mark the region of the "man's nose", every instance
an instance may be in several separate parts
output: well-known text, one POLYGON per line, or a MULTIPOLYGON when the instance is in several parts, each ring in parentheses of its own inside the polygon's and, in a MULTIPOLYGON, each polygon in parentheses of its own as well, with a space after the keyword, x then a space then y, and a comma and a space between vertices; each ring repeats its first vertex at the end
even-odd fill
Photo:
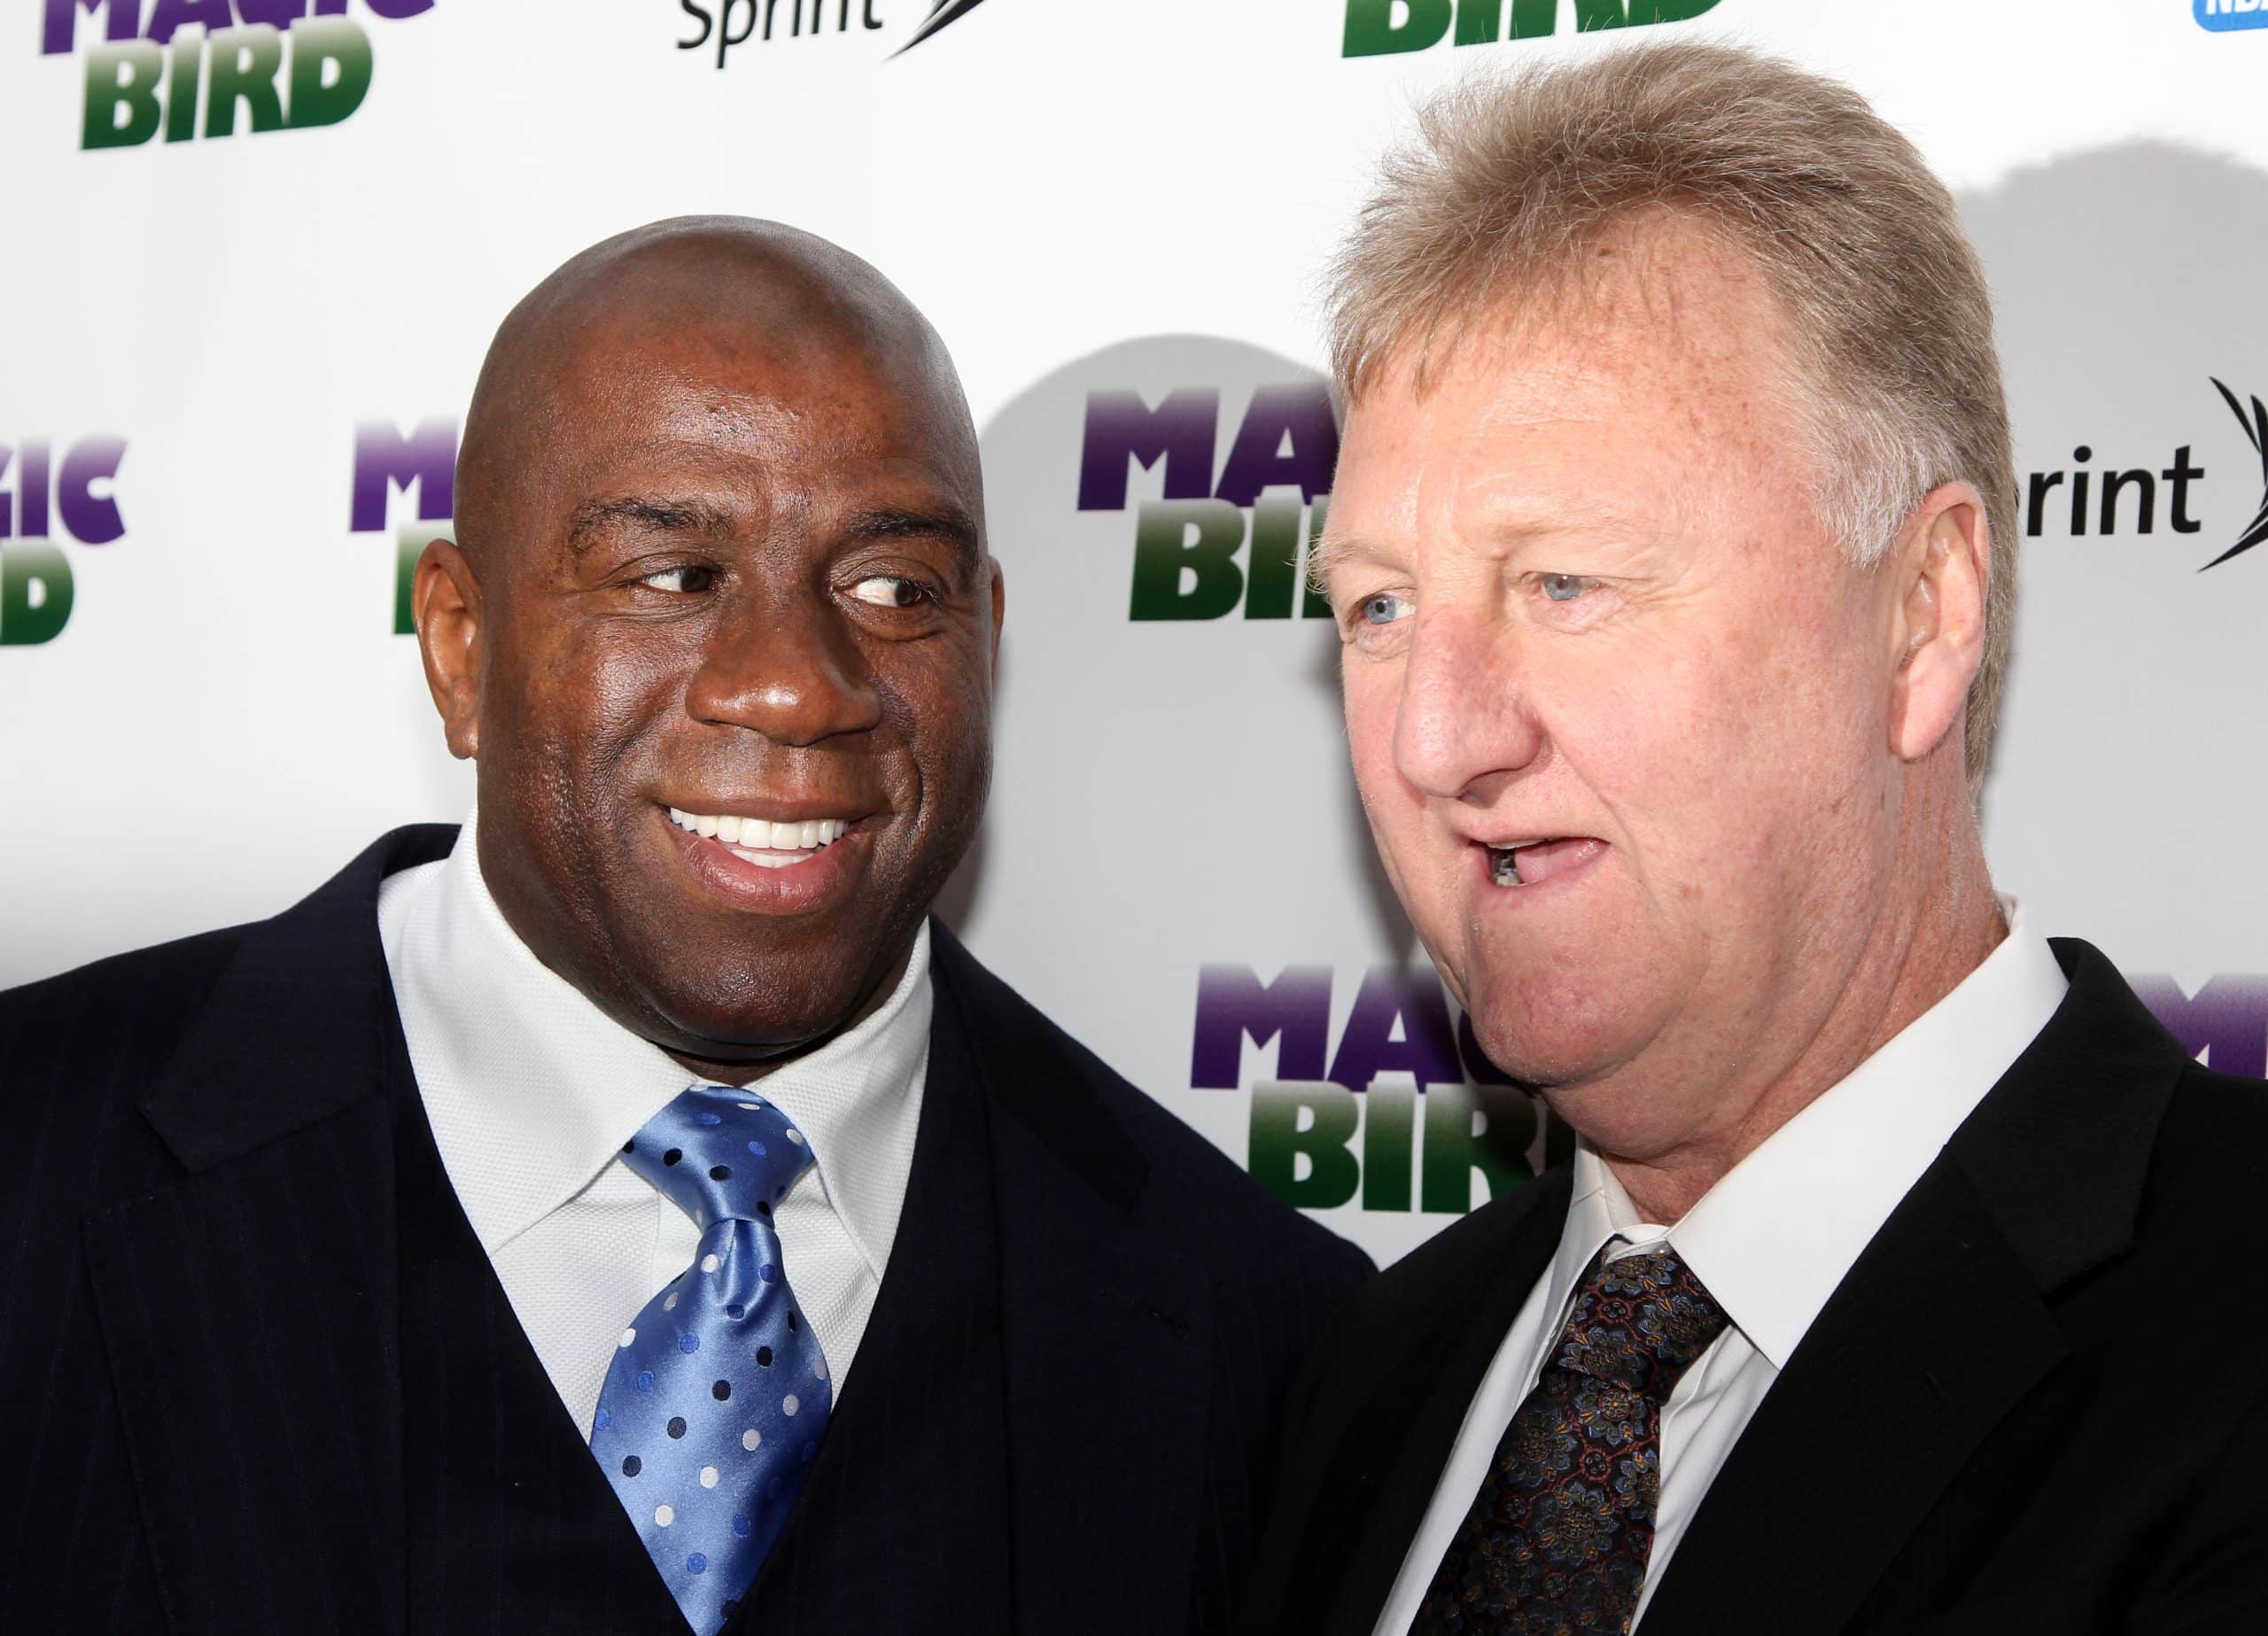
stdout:
POLYGON ((751 597, 715 627, 687 692, 687 710, 698 721, 751 729, 781 744, 805 747, 835 736, 872 730, 882 719, 881 698, 852 634, 819 597, 805 594, 751 597))
POLYGON ((1469 610, 1453 608, 1419 612, 1405 662, 1394 737, 1395 761, 1402 776, 1424 794, 1445 799, 1491 800, 1502 781, 1531 765, 1543 749, 1544 736, 1534 713, 1517 644, 1496 623, 1469 610))

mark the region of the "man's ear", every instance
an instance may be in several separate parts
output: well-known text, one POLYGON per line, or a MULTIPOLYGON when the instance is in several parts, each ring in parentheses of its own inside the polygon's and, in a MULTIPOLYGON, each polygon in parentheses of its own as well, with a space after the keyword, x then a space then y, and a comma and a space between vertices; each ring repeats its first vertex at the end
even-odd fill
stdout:
POLYGON ((477 758, 478 748, 478 706, 483 655, 483 600, 478 578, 464 554, 450 540, 436 539, 426 547, 416 568, 411 597, 412 612, 430 692, 442 718, 449 750, 458 758, 477 758))
POLYGON ((1888 567, 1892 573, 1892 660, 1889 748, 1905 762, 1917 762, 1931 753, 1961 721, 1969 686, 1981 664, 1985 642, 1991 559, 1990 526, 1981 494, 1968 483, 1953 483, 1933 489, 1914 513, 1888 567))
POLYGON ((1000 636, 1005 616, 1005 580, 1003 572, 997 559, 987 557, 987 564, 990 574, 991 625, 991 673, 997 682, 1000 636))

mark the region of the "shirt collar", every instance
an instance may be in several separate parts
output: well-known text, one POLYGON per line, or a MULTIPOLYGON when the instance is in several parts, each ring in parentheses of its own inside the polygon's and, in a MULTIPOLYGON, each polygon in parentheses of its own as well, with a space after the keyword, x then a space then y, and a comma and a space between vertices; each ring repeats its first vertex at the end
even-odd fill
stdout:
POLYGON ((930 934, 926 920, 917 933, 903 977, 876 1012, 819 1049, 754 1082, 751 1088, 782 1110, 809 1138, 822 1190, 876 1279, 882 1277, 895 1236, 908 1182, 929 1042, 935 994, 929 979, 930 934))
POLYGON ((1552 1272, 1555 1294, 1569 1295, 1597 1252, 1617 1237, 1640 1245, 1666 1238, 1736 1325, 1775 1369, 1783 1369, 1851 1267, 1972 1111, 2031 1043, 2061 1004, 2069 983, 2046 940, 2026 928, 2019 903, 2001 898, 2008 934, 1955 989, 1766 1139, 1668 1229, 1646 1222, 1588 1143, 1579 1144, 1573 1168, 1573 1201, 1552 1272))
POLYGON ((1663 1237, 1660 1228, 1644 1225, 1622 1189, 1586 1140, 1579 1143, 1573 1162, 1573 1197, 1561 1238, 1548 1275, 1551 1313, 1565 1313, 1578 1284, 1602 1251, 1619 1238, 1633 1244, 1650 1244, 1663 1237))
MULTIPOLYGON (((383 938, 423 1099, 449 1175, 484 1249, 491 1255, 591 1185, 646 1121, 695 1081, 680 1063, 619 1024, 537 958, 502 917, 478 868, 475 818, 467 821, 447 860, 400 881, 398 901, 380 900, 383 938)), ((851 1030, 756 1082, 810 1137, 821 1186, 869 1266, 879 1276, 902 1205, 929 1027, 928 930, 920 929, 905 974, 884 1004, 851 1030)))

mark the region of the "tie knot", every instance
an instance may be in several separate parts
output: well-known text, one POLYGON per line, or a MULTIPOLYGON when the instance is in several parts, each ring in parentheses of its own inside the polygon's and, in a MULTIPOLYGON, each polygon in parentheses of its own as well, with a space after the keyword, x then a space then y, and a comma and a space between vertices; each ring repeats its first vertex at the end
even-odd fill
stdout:
POLYGON ((643 1126, 623 1151, 625 1162, 705 1229, 720 1219, 770 1220, 773 1207, 815 1159, 804 1136, 780 1110, 753 1091, 698 1083, 681 1093, 643 1126))
POLYGON ((1681 1374, 1726 1328, 1727 1316, 1682 1260, 1666 1247, 1597 1263, 1581 1287, 1552 1367, 1664 1400, 1681 1374))

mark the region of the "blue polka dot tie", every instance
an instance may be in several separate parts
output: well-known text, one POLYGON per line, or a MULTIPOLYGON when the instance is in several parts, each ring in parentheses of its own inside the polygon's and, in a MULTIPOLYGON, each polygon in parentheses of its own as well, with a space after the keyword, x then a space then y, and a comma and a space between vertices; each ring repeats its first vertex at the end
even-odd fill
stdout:
POLYGON ((649 1121, 624 1150, 625 1161, 691 1217, 703 1234, 695 1264, 647 1304, 620 1337, 598 1405, 591 1446, 690 1624, 702 1636, 717 1633, 753 1582, 809 1472, 831 1409, 832 1386, 825 1358, 788 1286, 772 1211, 814 1159, 804 1137, 781 1112, 754 1092, 704 1084, 687 1089, 649 1121))

